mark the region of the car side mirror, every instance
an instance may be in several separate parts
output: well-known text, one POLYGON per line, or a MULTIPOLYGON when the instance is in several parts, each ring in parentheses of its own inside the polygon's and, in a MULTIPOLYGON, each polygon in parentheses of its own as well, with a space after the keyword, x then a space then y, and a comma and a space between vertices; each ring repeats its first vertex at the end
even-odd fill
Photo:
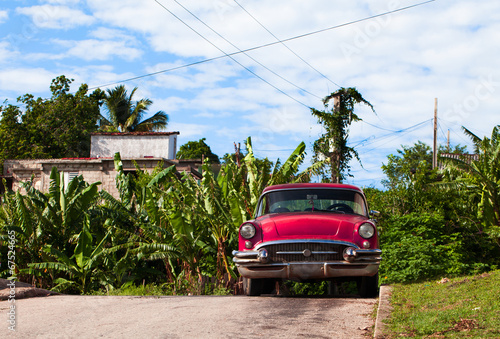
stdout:
POLYGON ((372 217, 373 222, 377 224, 378 222, 378 220, 376 218, 380 216, 380 212, 375 210, 370 210, 370 212, 369 212, 371 219, 372 217))

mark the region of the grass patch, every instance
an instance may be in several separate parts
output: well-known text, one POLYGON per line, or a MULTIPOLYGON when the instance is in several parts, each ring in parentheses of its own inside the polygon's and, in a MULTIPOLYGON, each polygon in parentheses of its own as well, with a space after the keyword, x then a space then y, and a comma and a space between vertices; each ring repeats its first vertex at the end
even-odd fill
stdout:
POLYGON ((172 295, 172 291, 164 285, 148 284, 136 286, 134 285, 125 286, 115 289, 93 291, 91 294, 94 295, 124 296, 155 296, 172 295))
POLYGON ((208 284, 204 287, 203 293, 200 293, 199 288, 191 290, 187 289, 178 290, 173 284, 163 283, 165 284, 150 284, 140 285, 126 284, 120 288, 116 289, 102 290, 94 291, 90 294, 95 295, 124 296, 157 296, 180 295, 216 295, 220 296, 225 295, 230 295, 231 291, 225 287, 208 284))
POLYGON ((388 322, 389 338, 402 337, 429 338, 500 338, 500 271, 495 271, 479 275, 448 279, 444 278, 440 280, 411 284, 394 284, 391 300, 394 309, 388 322))

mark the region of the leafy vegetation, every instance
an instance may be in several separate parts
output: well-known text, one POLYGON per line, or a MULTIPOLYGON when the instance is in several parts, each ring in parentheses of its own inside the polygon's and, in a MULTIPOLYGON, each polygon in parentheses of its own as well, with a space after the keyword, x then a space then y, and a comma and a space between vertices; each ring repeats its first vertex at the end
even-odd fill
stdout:
POLYGON ((342 88, 337 91, 325 97, 322 102, 326 108, 322 111, 313 108, 311 109, 312 115, 318 118, 318 122, 324 126, 326 132, 313 144, 314 156, 314 160, 319 166, 318 171, 322 176, 324 181, 338 183, 342 182, 349 173, 349 162, 353 157, 360 161, 357 151, 353 148, 347 145, 350 123, 362 120, 354 113, 354 106, 361 103, 367 105, 373 110, 373 106, 367 101, 362 96, 355 88, 342 88), (334 101, 333 107, 329 108, 329 104, 333 98, 334 101))
POLYGON ((16 99, 24 106, 24 112, 17 106, 9 104, 0 107, 1 118, 0 123, 0 160, 3 165, 3 159, 29 159, 75 157, 88 157, 90 153, 90 134, 98 130, 98 123, 100 115, 100 107, 104 94, 100 89, 88 94, 88 85, 82 84, 74 94, 69 93, 72 80, 61 75, 52 81, 50 88, 52 95, 50 99, 36 98, 31 94, 27 94, 16 99))
POLYGON ((478 160, 469 160, 465 157, 454 159, 449 159, 445 174, 448 174, 448 181, 457 186, 468 191, 470 195, 478 204, 477 214, 478 218, 481 222, 482 230, 491 236, 497 243, 500 247, 500 124, 494 127, 490 138, 481 139, 464 127, 464 133, 471 138, 474 144, 474 150, 478 160))
MULTIPOLYGON (((237 231, 240 224, 252 215, 260 193, 265 186, 286 182, 308 180, 309 171, 298 173, 305 156, 305 144, 301 143, 283 164, 278 160, 272 169, 268 167, 258 168, 250 137, 247 141, 247 153, 239 166, 228 159, 216 177, 207 160, 203 166, 203 179, 199 182, 186 173, 179 177, 174 166, 164 169, 160 165, 151 173, 137 167, 136 175, 125 174, 119 154, 115 158, 116 181, 120 196, 117 200, 105 191, 97 189, 100 183, 87 184, 81 177, 76 177, 65 187, 60 173, 54 168, 51 174, 50 190, 45 194, 34 188, 30 181, 24 184, 25 194, 5 192, 0 212, 0 241, 5 241, 9 232, 17 232, 16 262, 22 280, 37 281, 37 285, 71 293, 124 290, 140 284, 162 286, 173 294, 227 293, 237 288, 235 268, 230 257, 231 251, 237 247, 237 231)), ((9 271, 2 271, 1 276, 7 276, 9 271)), ((2 249, 1 256, 6 256, 6 250, 2 249)))
POLYGON ((131 132, 141 132, 158 131, 165 128, 168 123, 168 117, 165 112, 159 111, 147 119, 142 119, 153 102, 150 99, 144 98, 134 102, 133 97, 138 88, 134 87, 129 96, 124 85, 119 85, 112 89, 108 89, 103 97, 104 105, 107 110, 108 118, 101 116, 101 126, 108 131, 131 132))
MULTIPOLYGON (((346 145, 350 123, 361 120, 354 112, 354 105, 364 104, 374 109, 354 88, 341 89, 324 98, 325 111, 311 110, 325 127, 325 133, 314 144, 314 164, 303 172, 298 171, 305 158, 306 146, 302 141, 285 161, 278 160, 274 163, 254 156, 250 137, 246 143, 247 154, 224 155, 220 171, 214 172, 211 165, 219 161, 203 139, 181 146, 179 157, 189 158, 205 155, 201 180, 197 181, 187 173, 179 175, 174 167, 159 166, 151 173, 138 167, 134 175, 125 173, 118 154, 114 160, 119 198, 99 189, 100 183, 87 183, 79 176, 65 186, 60 173, 53 168, 49 192, 44 193, 35 189, 30 181, 24 183, 24 192, 4 192, 0 209, 0 244, 6 244, 9 232, 16 234, 16 273, 24 280, 69 293, 120 293, 150 286, 152 290, 175 294, 190 293, 196 294, 238 292, 237 275, 229 253, 237 247, 238 225, 251 217, 262 189, 271 184, 309 181, 312 174, 320 174, 324 180, 339 182, 349 175, 348 161, 357 157, 356 150, 346 145), (339 100, 329 107, 331 99, 339 100)), ((464 127, 464 132, 473 140, 476 157, 467 156, 465 147, 456 146, 451 152, 461 155, 455 159, 442 159, 445 169, 432 168, 432 155, 430 147, 420 142, 391 154, 382 168, 386 176, 385 189, 365 188, 371 208, 382 212, 378 218, 383 260, 380 269, 380 283, 412 283, 446 276, 453 277, 486 272, 500 268, 500 126, 495 126, 490 138, 479 138, 464 127)), ((151 131, 166 127, 168 116, 161 111, 146 120, 141 119, 151 104, 149 99, 133 100, 136 88, 129 94, 123 85, 104 92, 97 90, 89 95, 87 85, 82 85, 74 95, 69 93, 71 79, 61 76, 52 81, 50 99, 34 98, 30 93, 18 99, 25 107, 25 111, 11 104, 0 107, 0 158, 88 157, 91 133, 101 127, 113 131, 151 131), (104 102, 108 117, 100 115, 100 108, 104 102)), ((295 293, 317 294, 325 290, 326 286, 292 286, 288 286, 295 293)), ((7 248, 0 245, 0 255, 5 263, 7 248)), ((0 276, 5 277, 10 273, 3 267, 0 276)))
MULTIPOLYGON (((380 268, 380 282, 385 283, 422 281, 443 276, 453 277, 465 274, 475 274, 499 268, 500 249, 494 220, 485 221, 484 208, 491 205, 490 210, 494 210, 492 202, 499 200, 493 196, 499 187, 498 180, 495 184, 495 153, 494 149, 496 135, 494 130, 492 139, 476 139, 475 143, 482 146, 484 150, 476 148, 479 159, 470 161, 464 154, 465 149, 459 146, 455 147, 454 153, 459 156, 459 160, 441 158, 444 163, 449 163, 443 170, 438 168, 432 169, 432 155, 430 147, 420 142, 411 147, 404 146, 398 154, 388 156, 388 162, 382 167, 387 178, 384 183, 388 189, 384 191, 373 189, 365 189, 371 208, 381 211, 379 219, 381 244, 384 259, 380 268), (493 197, 488 205, 482 197, 493 197), (483 168, 481 174, 470 169, 474 168, 483 168)), ((500 149, 496 146, 497 154, 500 149)))
POLYGON ((190 141, 185 144, 180 146, 179 150, 176 155, 176 159, 199 159, 208 158, 211 164, 219 164, 220 162, 219 157, 213 153, 210 147, 205 142, 206 138, 203 138, 198 141, 190 141))

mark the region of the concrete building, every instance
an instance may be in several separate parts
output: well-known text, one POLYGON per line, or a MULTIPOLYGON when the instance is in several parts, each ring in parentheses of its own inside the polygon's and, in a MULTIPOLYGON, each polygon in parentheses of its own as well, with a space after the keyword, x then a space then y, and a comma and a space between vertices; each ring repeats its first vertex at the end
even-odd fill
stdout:
POLYGON ((87 183, 101 182, 100 189, 104 189, 115 197, 119 196, 116 187, 114 163, 114 154, 120 151, 124 172, 136 172, 135 162, 140 168, 151 172, 159 164, 163 164, 163 169, 175 165, 178 172, 188 172, 196 178, 202 178, 198 170, 201 165, 201 160, 179 160, 175 159, 178 132, 132 132, 130 133, 96 133, 91 136, 91 157, 85 158, 41 159, 17 160, 4 159, 4 166, 3 177, 6 181, 8 189, 16 191, 21 188, 21 183, 27 181, 33 176, 34 187, 43 192, 47 192, 49 188, 51 171, 53 167, 64 173, 64 181, 66 185, 75 176, 82 175, 87 183))

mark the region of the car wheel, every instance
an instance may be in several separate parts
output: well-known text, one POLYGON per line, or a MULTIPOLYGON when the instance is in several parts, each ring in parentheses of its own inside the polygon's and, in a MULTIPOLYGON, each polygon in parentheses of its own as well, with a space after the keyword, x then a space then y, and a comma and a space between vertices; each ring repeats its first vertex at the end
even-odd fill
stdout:
POLYGON ((250 296, 258 296, 262 293, 263 285, 263 279, 257 279, 243 278, 243 287, 245 295, 250 296))
POLYGON ((373 298, 377 296, 378 292, 378 272, 376 275, 372 276, 362 277, 361 279, 358 283, 358 292, 361 296, 363 298, 373 298))
POLYGON ((262 285, 262 294, 271 294, 275 291, 276 287, 276 280, 272 279, 261 279, 263 280, 262 285))
POLYGON ((269 294, 273 292, 275 288, 275 280, 271 279, 257 279, 243 278, 243 285, 244 293, 248 296, 258 296, 262 294, 269 294))

